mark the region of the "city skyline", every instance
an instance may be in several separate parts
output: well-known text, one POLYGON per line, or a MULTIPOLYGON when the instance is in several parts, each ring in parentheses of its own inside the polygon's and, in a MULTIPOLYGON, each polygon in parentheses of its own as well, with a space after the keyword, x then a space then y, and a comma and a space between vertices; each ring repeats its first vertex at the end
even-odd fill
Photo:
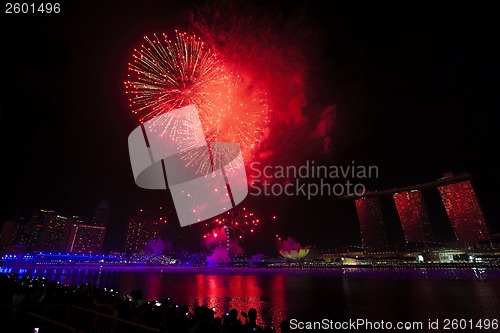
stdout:
MULTIPOLYGON (((299 1, 251 5, 238 4, 231 8, 236 16, 251 13, 259 20, 254 27, 267 26, 274 33, 272 41, 297 41, 295 35, 304 37, 296 47, 283 45, 297 65, 276 72, 282 83, 296 82, 279 102, 290 107, 289 116, 273 119, 270 133, 276 140, 261 153, 273 156, 270 165, 301 165, 307 158, 328 165, 349 165, 352 161, 364 165, 377 165, 380 177, 366 181, 367 190, 398 187, 436 179, 445 171, 471 172, 476 192, 492 232, 500 231, 497 189, 500 184, 492 157, 500 143, 492 116, 499 103, 495 96, 498 51, 492 14, 478 7, 436 5, 430 12, 425 4, 414 4, 411 9, 387 4, 333 4, 334 9, 320 2, 303 3, 299 1), (464 26, 471 18, 475 24, 464 26)), ((62 216, 89 215, 101 198, 107 198, 112 209, 106 240, 108 249, 120 247, 125 236, 129 216, 138 210, 173 206, 170 194, 141 190, 134 184, 127 148, 127 136, 138 124, 130 112, 123 88, 131 52, 145 34, 178 29, 193 30, 189 17, 198 2, 166 4, 159 1, 146 1, 144 6, 121 4, 121 16, 107 15, 115 10, 114 4, 103 4, 103 12, 91 12, 84 3, 65 4, 65 15, 51 17, 49 25, 42 17, 5 16, 0 25, 5 47, 11 51, 1 54, 2 63, 10 64, 5 70, 6 83, 0 103, 2 118, 0 130, 5 148, 2 162, 8 176, 2 179, 0 220, 5 220, 17 208, 41 207, 59 212, 62 216)), ((355 207, 328 197, 313 198, 247 198, 244 204, 264 215, 278 215, 280 221, 266 227, 269 234, 290 235, 304 243, 335 247, 359 242, 359 227, 355 207)), ((262 67, 263 77, 274 77, 265 64, 280 50, 262 48, 263 54, 251 53, 250 62, 262 67)), ((391 205, 392 215, 386 220, 397 229, 391 237, 402 238, 397 212, 391 205)), ((446 211, 428 205, 427 213, 441 221, 447 221, 446 211)), ((250 39, 248 44, 260 47, 259 39, 250 39)), ((447 225, 437 234, 449 232, 447 225)), ((196 245, 197 240, 190 239, 188 245, 196 245)), ((174 213, 169 220, 177 224, 174 213)))
POLYGON ((36 208, 31 210, 30 213, 16 211, 17 214, 4 221, 0 229, 0 245, 6 249, 13 249, 19 247, 18 251, 24 248, 24 251, 51 251, 85 253, 102 253, 104 249, 104 239, 108 222, 110 209, 108 204, 105 200, 101 200, 90 217, 86 218, 75 215, 67 217, 59 214, 56 211, 36 208))
POLYGON ((495 156, 500 146, 497 118, 500 69, 499 19, 494 3, 366 2, 307 0, 68 1, 53 3, 6 3, 0 19, 2 78, 0 92, 0 293, 4 331, 141 332, 283 332, 310 330, 398 331, 493 330, 500 328, 500 179, 495 156))
MULTIPOLYGON (((411 244, 454 244, 467 247, 490 239, 491 230, 486 223, 482 209, 470 180, 471 176, 466 173, 456 174, 447 172, 439 180, 387 190, 376 190, 359 195, 342 198, 354 200, 360 229, 359 241, 342 245, 349 246, 361 245, 365 251, 376 251, 404 242, 411 244), (438 192, 447 217, 447 224, 453 231, 454 240, 441 236, 436 238, 436 219, 428 217, 427 204, 431 203, 421 191, 428 189, 438 192), (380 198, 391 196, 398 216, 398 222, 403 237, 398 240, 387 238, 391 231, 385 219, 387 215, 387 207, 382 208, 380 198)), ((154 212, 141 209, 129 216, 126 234, 119 247, 110 249, 104 246, 104 237, 111 208, 106 200, 101 200, 90 218, 75 216, 69 218, 59 215, 55 211, 35 209, 33 215, 26 222, 19 215, 16 220, 7 220, 1 230, 0 246, 24 245, 27 250, 62 251, 84 253, 104 253, 110 250, 136 253, 162 251, 161 247, 166 241, 171 251, 174 233, 178 235, 180 226, 175 232, 166 232, 166 227, 172 228, 172 223, 168 221, 167 214, 174 215, 173 209, 165 210, 161 207, 154 212)), ((226 212, 202 224, 214 229, 208 235, 218 232, 226 212)), ((236 225, 244 222, 243 217, 241 221, 235 220, 236 225)), ((247 215, 252 213, 245 213, 246 208, 242 208, 242 212, 247 215)), ((191 250, 196 250, 197 246, 191 246, 191 250)), ((194 237, 195 232, 189 236, 194 237)))

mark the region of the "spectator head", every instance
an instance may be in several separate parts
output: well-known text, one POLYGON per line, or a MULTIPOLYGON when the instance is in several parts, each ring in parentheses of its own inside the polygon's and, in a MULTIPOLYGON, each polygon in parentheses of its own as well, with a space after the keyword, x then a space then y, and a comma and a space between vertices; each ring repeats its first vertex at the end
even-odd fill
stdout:
POLYGON ((281 332, 285 333, 286 332, 290 332, 290 325, 288 321, 285 320, 280 323, 280 328, 281 332))
POLYGON ((251 308, 250 310, 249 308, 248 315, 249 321, 254 322, 256 321, 257 315, 257 310, 255 308, 251 308))
POLYGON ((236 320, 238 316, 238 310, 234 309, 233 309, 229 312, 229 316, 232 320, 236 320))

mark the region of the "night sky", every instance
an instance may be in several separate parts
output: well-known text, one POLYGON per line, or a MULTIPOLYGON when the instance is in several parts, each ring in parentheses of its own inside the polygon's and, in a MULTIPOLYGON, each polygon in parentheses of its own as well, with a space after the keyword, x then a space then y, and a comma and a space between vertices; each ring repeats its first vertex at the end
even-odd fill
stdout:
MULTIPOLYGON (((330 136, 332 145, 329 154, 303 153, 293 163, 313 159, 327 165, 358 164, 379 166, 379 178, 365 182, 369 190, 385 189, 430 181, 441 177, 444 172, 470 172, 492 233, 500 231, 499 182, 495 157, 499 150, 498 100, 500 50, 497 33, 500 29, 494 6, 407 2, 394 6, 377 3, 279 1, 268 4, 262 0, 260 10, 277 13, 292 21, 303 15, 313 23, 314 50, 303 50, 312 62, 304 82, 308 103, 303 113, 312 119, 329 106, 337 105, 330 136)), ((2 76, 0 93, 1 165, 2 171, 0 220, 7 219, 17 207, 26 210, 34 208, 52 209, 63 215, 90 215, 101 199, 108 199, 111 209, 111 219, 106 241, 107 250, 121 250, 129 215, 141 208, 153 210, 160 206, 172 206, 169 192, 144 190, 135 185, 130 166, 127 143, 128 135, 138 124, 129 111, 123 85, 132 50, 147 33, 190 29, 189 19, 192 12, 212 5, 204 1, 138 1, 134 3, 77 1, 61 3, 61 14, 5 14, 2 7, 0 29, 2 76)), ((357 216, 353 202, 324 197, 308 200, 302 197, 250 198, 243 202, 265 220, 257 243, 250 238, 243 244, 249 252, 272 250, 274 234, 295 237, 299 242, 325 248, 360 243, 357 216), (275 222, 268 219, 275 214, 279 217, 275 222)), ((442 240, 450 240, 443 211, 435 192, 427 195, 430 215, 442 240)), ((180 229, 174 214, 169 221, 178 247, 199 245, 197 226, 180 229)), ((393 241, 402 241, 400 227, 388 201, 387 221, 393 241)), ((307 150, 307 141, 284 140, 282 155, 307 150)))

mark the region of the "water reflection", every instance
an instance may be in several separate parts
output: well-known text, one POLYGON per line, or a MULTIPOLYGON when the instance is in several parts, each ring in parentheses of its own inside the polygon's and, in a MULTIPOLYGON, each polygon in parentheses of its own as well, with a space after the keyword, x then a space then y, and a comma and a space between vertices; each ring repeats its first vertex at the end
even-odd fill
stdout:
POLYGON ((285 270, 232 269, 222 270, 171 268, 98 267, 50 268, 0 267, 0 273, 17 273, 23 275, 42 276, 67 284, 93 283, 102 288, 117 288, 123 294, 128 294, 139 288, 148 299, 164 299, 170 296, 176 304, 189 305, 191 312, 197 304, 215 308, 219 317, 234 308, 246 312, 252 307, 257 308, 260 325, 271 324, 277 327, 282 320, 292 318, 307 320, 365 318, 376 320, 426 320, 430 318, 456 317, 459 312, 463 317, 480 318, 500 318, 500 271, 467 269, 445 270, 418 269, 412 270, 374 269, 361 269, 315 270, 311 271, 285 270))
POLYGON ((204 305, 210 308, 216 308, 216 316, 221 316, 232 309, 248 312, 251 307, 257 309, 260 323, 277 325, 283 320, 287 319, 285 276, 281 274, 272 275, 250 274, 226 274, 222 271, 215 274, 210 274, 210 270, 200 273, 189 274, 189 270, 171 270, 166 269, 143 271, 139 273, 130 271, 102 271, 103 281, 107 281, 107 287, 116 286, 124 293, 129 293, 139 288, 150 301, 154 299, 163 300, 168 297, 172 298, 175 303, 189 305, 191 312, 197 305, 204 305))

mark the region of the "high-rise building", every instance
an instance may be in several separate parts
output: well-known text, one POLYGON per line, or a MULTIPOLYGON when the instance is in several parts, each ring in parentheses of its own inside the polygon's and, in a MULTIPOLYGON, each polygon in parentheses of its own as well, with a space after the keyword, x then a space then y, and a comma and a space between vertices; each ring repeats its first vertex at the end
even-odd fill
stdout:
POLYGON ((72 216, 71 219, 73 224, 82 225, 88 225, 87 220, 85 217, 77 216, 72 216))
POLYGON ((438 187, 440 195, 455 234, 456 239, 460 242, 467 243, 474 243, 489 238, 489 234, 485 219, 482 210, 480 206, 475 192, 470 181, 466 180, 461 182, 453 183, 438 187))
POLYGON ((18 237, 20 233, 22 227, 21 223, 16 222, 12 221, 4 221, 0 232, 0 247, 10 246, 11 245, 15 245, 18 237))
POLYGON ((372 196, 374 197, 362 197, 355 200, 356 207, 360 223, 362 246, 366 249, 376 249, 387 245, 387 238, 385 230, 380 202, 378 197, 372 196))
POLYGON ((127 252, 143 252, 145 246, 149 241, 153 241, 157 240, 160 235, 160 219, 143 216, 131 216, 126 237, 126 244, 125 248, 127 252))
POLYGON ((44 226, 56 216, 55 212, 50 210, 36 209, 33 213, 32 217, 27 222, 23 223, 20 231, 17 237, 16 244, 26 246, 32 248, 38 246, 40 242, 40 240, 44 226))
POLYGON ((107 201, 105 200, 101 200, 99 204, 94 211, 94 213, 92 217, 92 223, 90 224, 97 226, 102 226, 106 227, 109 219, 110 211, 109 205, 107 201))
POLYGON ((0 247, 4 247, 13 245, 17 245, 18 239, 22 231, 23 227, 26 222, 24 216, 24 212, 19 208, 15 208, 9 212, 6 220, 1 224, 0 239, 0 247))
POLYGON ((66 245, 65 250, 69 252, 84 253, 98 253, 102 252, 106 227, 102 226, 98 226, 81 224, 76 224, 76 223, 72 225, 66 245))
POLYGON ((42 250, 51 251, 59 251, 64 250, 69 232, 72 224, 70 219, 59 215, 53 214, 50 218, 46 219, 42 229, 37 247, 42 250))
POLYGON ((37 245, 38 239, 40 235, 43 225, 36 224, 36 221, 28 221, 23 225, 20 233, 17 239, 17 244, 29 247, 33 247, 37 245))
POLYGON ((422 194, 420 190, 410 190, 405 192, 395 193, 393 196, 401 223, 406 242, 428 242, 433 240, 432 236, 432 232, 426 208, 423 199, 422 194))

